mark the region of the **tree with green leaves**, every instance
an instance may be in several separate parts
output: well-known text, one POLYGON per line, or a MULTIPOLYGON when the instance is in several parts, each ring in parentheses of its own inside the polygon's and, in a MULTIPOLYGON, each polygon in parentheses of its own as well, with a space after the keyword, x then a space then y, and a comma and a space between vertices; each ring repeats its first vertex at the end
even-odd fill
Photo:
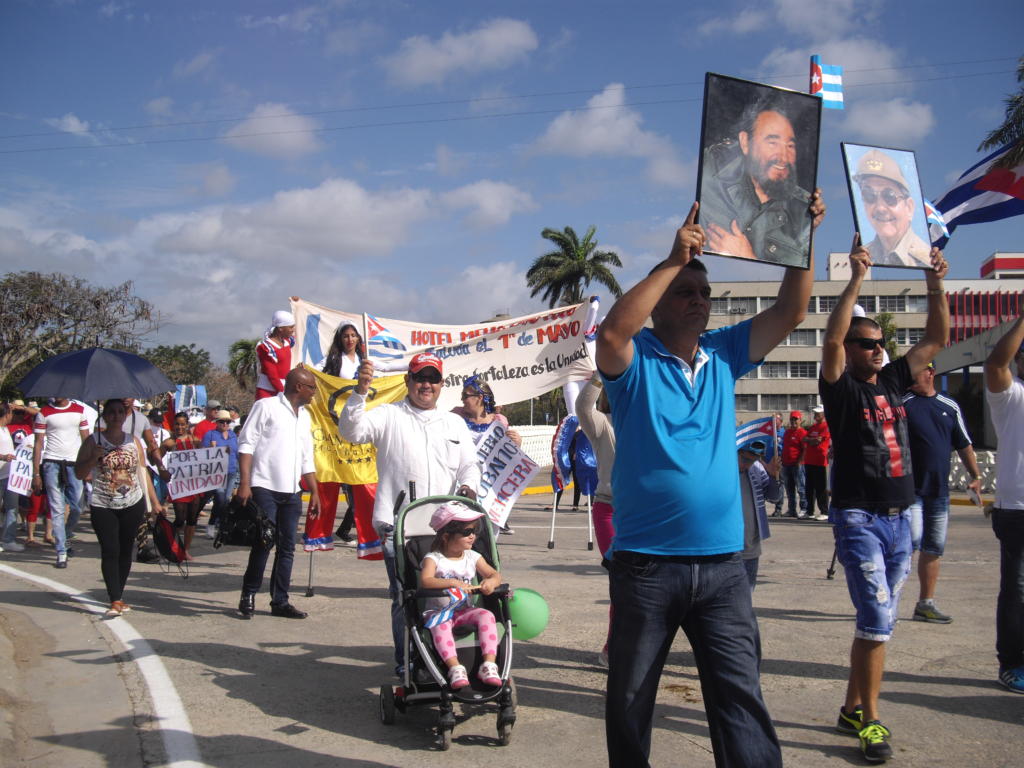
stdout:
POLYGON ((130 281, 111 287, 94 286, 84 279, 60 273, 43 274, 36 271, 8 272, 0 281, 0 391, 8 391, 34 364, 68 351, 99 346, 136 352, 143 338, 159 327, 160 317, 150 303, 134 295, 130 281))
POLYGON ((175 383, 192 384, 204 382, 212 366, 209 352, 201 348, 196 348, 195 343, 187 345, 160 345, 142 353, 144 357, 156 366, 170 379, 175 383))
POLYGON ((563 231, 546 228, 541 232, 542 237, 553 242, 558 248, 537 258, 526 273, 527 284, 531 289, 531 298, 540 292, 550 308, 581 303, 586 299, 588 290, 592 282, 604 285, 617 299, 623 292, 609 267, 623 267, 617 253, 597 250, 596 227, 590 226, 581 241, 572 227, 566 226, 563 231))
POLYGON ((898 357, 897 340, 897 335, 898 327, 896 323, 894 314, 887 312, 880 312, 874 318, 875 322, 880 326, 882 334, 886 341, 885 348, 891 361, 898 357))
POLYGON ((229 350, 228 370, 242 388, 247 390, 254 388, 259 372, 259 362, 256 349, 261 339, 240 339, 233 343, 229 350))
POLYGON ((1007 97, 1005 101, 1005 118, 1002 125, 990 132, 980 146, 978 150, 992 150, 1009 144, 1013 145, 1009 152, 997 161, 992 167, 1013 168, 1024 162, 1024 55, 1018 61, 1017 80, 1021 85, 1017 92, 1007 97))

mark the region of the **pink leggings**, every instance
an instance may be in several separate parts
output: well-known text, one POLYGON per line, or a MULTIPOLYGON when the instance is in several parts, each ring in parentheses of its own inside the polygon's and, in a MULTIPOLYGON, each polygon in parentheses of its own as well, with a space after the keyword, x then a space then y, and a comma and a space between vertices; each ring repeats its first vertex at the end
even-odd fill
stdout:
POLYGON ((614 532, 612 520, 613 514, 613 506, 605 502, 595 502, 592 507, 592 514, 594 529, 599 551, 604 558, 611 544, 614 537, 614 532))
POLYGON ((476 625, 481 650, 484 655, 496 655, 498 639, 496 625, 493 614, 484 608, 474 607, 456 613, 453 619, 430 628, 435 647, 442 658, 446 662, 456 655, 453 633, 453 629, 468 624, 476 625))

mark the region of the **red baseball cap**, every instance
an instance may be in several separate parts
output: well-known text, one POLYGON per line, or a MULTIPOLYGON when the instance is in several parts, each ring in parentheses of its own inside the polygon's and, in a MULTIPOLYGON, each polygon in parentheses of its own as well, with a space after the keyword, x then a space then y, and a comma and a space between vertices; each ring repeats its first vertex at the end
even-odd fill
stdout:
POLYGON ((802 412, 798 410, 795 410, 790 413, 790 418, 793 419, 793 418, 798 419, 798 420, 802 418, 802 412))
POLYGON ((415 374, 428 367, 435 368, 439 373, 443 375, 443 365, 441 359, 434 354, 426 353, 419 353, 412 357, 409 364, 409 374, 415 374))

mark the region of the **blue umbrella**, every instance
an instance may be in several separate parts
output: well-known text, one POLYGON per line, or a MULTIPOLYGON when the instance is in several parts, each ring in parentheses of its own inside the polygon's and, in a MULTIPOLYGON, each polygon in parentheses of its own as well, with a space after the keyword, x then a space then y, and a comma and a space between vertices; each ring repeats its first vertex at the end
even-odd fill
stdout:
POLYGON ((68 352, 46 360, 33 368, 20 382, 18 387, 26 397, 61 397, 89 402, 112 398, 133 397, 145 398, 175 390, 175 386, 156 366, 138 355, 118 350, 96 347, 68 352))

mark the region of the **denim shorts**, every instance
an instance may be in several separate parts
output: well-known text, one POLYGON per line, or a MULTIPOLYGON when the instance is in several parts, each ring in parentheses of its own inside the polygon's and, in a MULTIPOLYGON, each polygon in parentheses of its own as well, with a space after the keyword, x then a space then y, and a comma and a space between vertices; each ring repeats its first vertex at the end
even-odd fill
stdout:
POLYGON ((918 496, 910 508, 911 516, 911 533, 914 551, 919 551, 941 557, 944 553, 944 547, 946 542, 949 516, 949 500, 948 496, 918 496))
POLYGON ((844 567, 849 592, 856 611, 856 624, 855 637, 875 641, 888 641, 896 623, 900 594, 911 568, 912 547, 910 529, 910 507, 893 514, 879 514, 855 508, 843 509, 831 508, 830 513, 839 561, 844 567))

